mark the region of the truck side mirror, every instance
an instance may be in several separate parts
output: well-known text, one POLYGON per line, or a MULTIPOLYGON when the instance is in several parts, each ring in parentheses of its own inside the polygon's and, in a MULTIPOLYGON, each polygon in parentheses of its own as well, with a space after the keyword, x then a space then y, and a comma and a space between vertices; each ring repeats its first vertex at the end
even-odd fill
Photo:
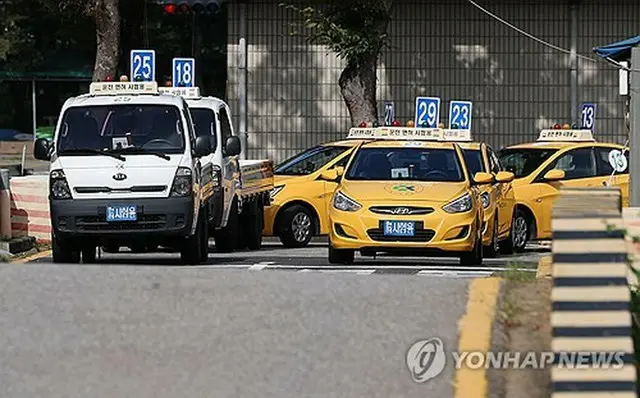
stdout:
POLYGON ((228 156, 235 156, 240 154, 241 152, 241 145, 239 137, 235 136, 230 136, 227 140, 225 144, 225 155, 228 156))
POLYGON ((34 157, 38 160, 49 161, 51 158, 50 150, 51 148, 50 142, 46 139, 40 138, 35 141, 34 146, 34 157))
POLYGON ((196 157, 203 157, 209 155, 212 151, 211 141, 209 136, 200 136, 196 138, 195 145, 195 153, 196 157))

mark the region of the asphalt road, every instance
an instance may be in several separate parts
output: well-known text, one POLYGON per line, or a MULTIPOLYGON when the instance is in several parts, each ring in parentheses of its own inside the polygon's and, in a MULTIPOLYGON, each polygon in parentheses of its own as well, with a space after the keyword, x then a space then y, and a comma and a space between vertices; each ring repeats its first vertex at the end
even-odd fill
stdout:
MULTIPOLYGON (((464 312, 469 279, 458 276, 476 276, 478 270, 459 269, 455 260, 379 258, 375 260, 358 258, 351 269, 327 266, 326 247, 314 245, 306 249, 287 250, 270 243, 261 252, 241 252, 223 256, 211 252, 209 264, 196 267, 179 266, 177 253, 134 255, 105 255, 98 265, 52 265, 45 258, 36 263, 0 266, 0 396, 17 397, 258 397, 452 397, 454 371, 450 363, 439 377, 420 385, 412 381, 405 360, 407 350, 416 340, 441 337, 448 352, 457 346, 457 322, 464 312)), ((523 256, 489 260, 486 273, 515 262, 519 267, 533 267, 539 253, 528 253, 523 256)))

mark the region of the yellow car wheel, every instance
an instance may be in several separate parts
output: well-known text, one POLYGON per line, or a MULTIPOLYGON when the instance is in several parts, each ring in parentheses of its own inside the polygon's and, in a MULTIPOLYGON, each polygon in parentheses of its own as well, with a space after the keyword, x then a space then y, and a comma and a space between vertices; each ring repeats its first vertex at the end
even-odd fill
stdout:
MULTIPOLYGON (((482 237, 481 235, 476 238, 474 246, 470 252, 463 253, 460 258, 460 266, 474 266, 481 265, 483 260, 483 252, 482 237)), ((482 232, 479 230, 480 234, 482 232)))
POLYGON ((491 243, 489 246, 485 246, 483 256, 486 256, 488 258, 493 258, 497 257, 498 252, 499 248, 498 237, 499 232, 498 229, 498 219, 497 214, 494 218, 493 226, 493 230, 491 243))
POLYGON ((307 246, 311 240, 315 232, 315 218, 309 209, 301 205, 294 205, 283 210, 281 215, 278 216, 278 235, 283 245, 288 248, 299 248, 307 246))
POLYGON ((351 265, 354 261, 355 254, 354 250, 344 249, 337 249, 333 248, 330 243, 329 248, 329 263, 334 264, 351 265))

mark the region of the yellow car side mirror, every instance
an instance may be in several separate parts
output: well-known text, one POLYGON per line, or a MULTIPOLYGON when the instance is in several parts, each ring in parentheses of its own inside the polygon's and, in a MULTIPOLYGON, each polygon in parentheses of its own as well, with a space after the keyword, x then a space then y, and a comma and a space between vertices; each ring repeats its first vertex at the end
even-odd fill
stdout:
POLYGON ((319 177, 320 181, 321 180, 332 182, 336 182, 336 181, 340 176, 337 170, 338 169, 329 169, 331 170, 326 170, 321 173, 319 177))
POLYGON ((483 185, 490 184, 494 182, 494 178, 491 174, 483 172, 479 172, 474 175, 473 180, 477 185, 483 185))
POLYGON ((511 172, 505 171, 501 171, 496 174, 495 178, 496 182, 503 183, 508 183, 514 180, 515 176, 515 174, 511 172))
POLYGON ((565 172, 562 170, 556 169, 552 169, 547 172, 544 176, 544 180, 549 181, 556 181, 563 180, 565 177, 565 172))

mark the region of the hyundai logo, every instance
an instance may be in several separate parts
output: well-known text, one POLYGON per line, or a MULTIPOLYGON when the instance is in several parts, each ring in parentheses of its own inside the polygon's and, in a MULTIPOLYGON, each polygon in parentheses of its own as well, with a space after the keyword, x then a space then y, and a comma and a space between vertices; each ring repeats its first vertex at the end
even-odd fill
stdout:
POLYGON ((121 181, 126 179, 128 177, 124 174, 122 173, 118 173, 113 176, 113 178, 114 180, 121 181))
POLYGON ((393 209, 392 213, 398 215, 406 215, 411 213, 411 211, 409 208, 403 207, 399 207, 394 209, 393 209))

